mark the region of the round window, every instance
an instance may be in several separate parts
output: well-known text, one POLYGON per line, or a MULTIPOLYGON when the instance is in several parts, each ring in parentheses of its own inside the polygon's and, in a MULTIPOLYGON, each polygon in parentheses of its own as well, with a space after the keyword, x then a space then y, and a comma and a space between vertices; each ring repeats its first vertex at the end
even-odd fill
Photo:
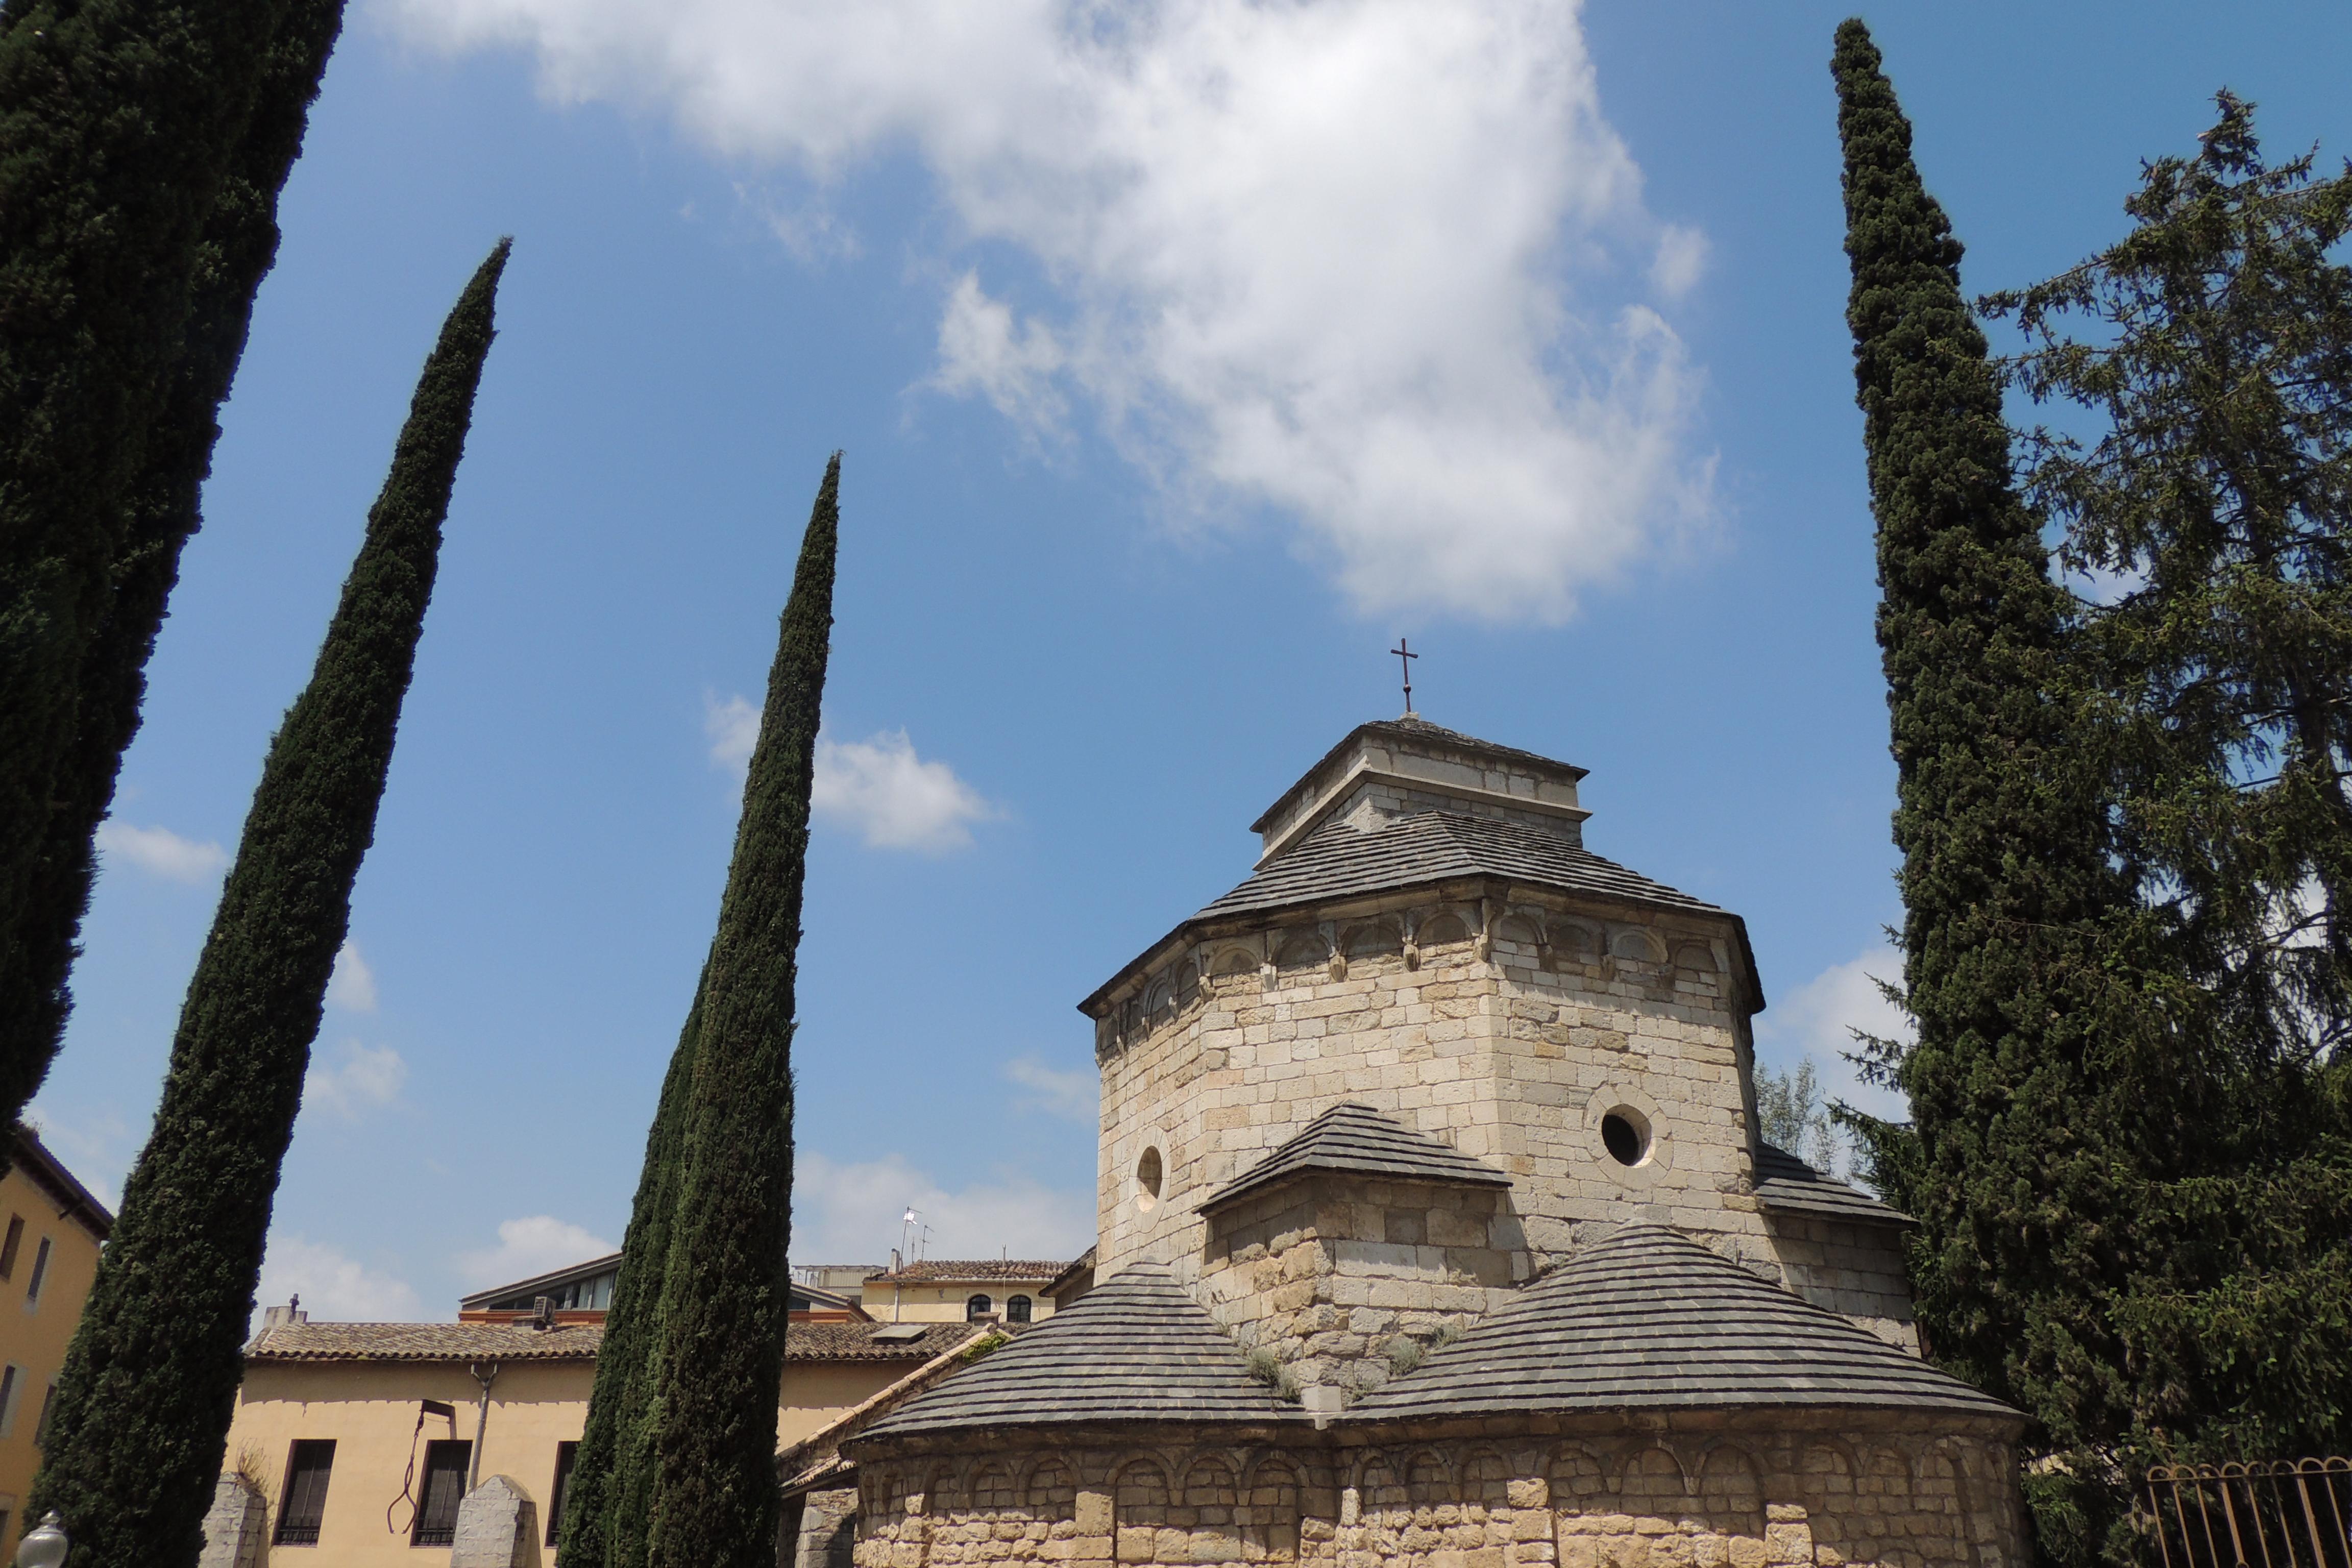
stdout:
POLYGON ((1147 1147, 1138 1163, 1136 1173, 1137 1194, 1136 1200, 1139 1209, 1148 1212, 1156 1205, 1160 1194, 1163 1178, 1162 1158, 1157 1147, 1147 1147))
POLYGON ((1608 1152, 1620 1164, 1630 1167, 1642 1164, 1649 1155, 1651 1148, 1651 1131, 1645 1118, 1630 1107, 1622 1106, 1603 1115, 1601 1126, 1601 1140, 1608 1152))

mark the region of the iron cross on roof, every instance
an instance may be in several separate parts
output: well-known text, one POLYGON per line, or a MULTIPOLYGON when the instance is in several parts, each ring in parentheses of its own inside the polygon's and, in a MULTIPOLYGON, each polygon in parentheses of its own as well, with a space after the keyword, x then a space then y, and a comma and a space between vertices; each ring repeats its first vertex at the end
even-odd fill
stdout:
POLYGON ((1412 689, 1410 678, 1410 660, 1422 657, 1409 650, 1408 639, 1401 636, 1399 647, 1390 651, 1399 657, 1403 673, 1403 693, 1405 700, 1405 716, 1410 717, 1413 716, 1412 695, 1412 689))

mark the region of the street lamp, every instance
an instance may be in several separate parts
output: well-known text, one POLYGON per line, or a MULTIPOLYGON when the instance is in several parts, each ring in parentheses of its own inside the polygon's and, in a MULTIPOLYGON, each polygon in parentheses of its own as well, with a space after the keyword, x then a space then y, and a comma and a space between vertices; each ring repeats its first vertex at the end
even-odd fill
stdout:
POLYGON ((37 1527, 24 1535, 15 1555, 16 1568, 62 1568, 70 1549, 70 1542, 55 1510, 47 1513, 37 1527))

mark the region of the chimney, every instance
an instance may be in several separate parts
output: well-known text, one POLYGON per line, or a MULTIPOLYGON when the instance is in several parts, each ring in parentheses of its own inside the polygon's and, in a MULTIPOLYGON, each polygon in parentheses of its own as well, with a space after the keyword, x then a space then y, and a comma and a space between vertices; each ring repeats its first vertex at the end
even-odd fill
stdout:
POLYGON ((264 1331, 292 1324, 307 1323, 310 1314, 299 1309, 299 1294, 284 1306, 274 1306, 265 1309, 262 1326, 264 1331))

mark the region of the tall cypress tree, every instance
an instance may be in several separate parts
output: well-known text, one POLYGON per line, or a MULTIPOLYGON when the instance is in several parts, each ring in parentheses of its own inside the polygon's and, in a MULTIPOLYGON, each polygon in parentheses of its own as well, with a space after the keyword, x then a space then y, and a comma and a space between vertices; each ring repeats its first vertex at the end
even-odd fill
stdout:
POLYGON ((121 1215, 68 1355, 31 1510, 60 1512, 85 1568, 187 1568, 198 1560, 202 1524, 223 1459, 270 1213, 334 959, 347 933, 350 892, 371 839, 436 569, 442 529, 493 326, 494 294, 509 249, 501 240, 460 297, 424 371, 391 467, 310 679, 273 741, 211 933, 189 987, 153 1131, 127 1184, 121 1215))
POLYGON ((622 1261, 606 1317, 585 1424, 567 1485, 560 1548, 572 1563, 595 1568, 643 1558, 647 1468, 641 1457, 652 1348, 673 1219, 676 1215, 685 1104, 692 1078, 704 986, 700 982, 662 1086, 622 1250, 622 1261), (629 1479, 639 1482, 631 1497, 624 1488, 629 1479))
POLYGON ((0 1122, 13 1119, 36 1091, 57 1049, 69 1005, 67 981, 93 879, 92 838, 110 804, 121 757, 137 731, 147 662, 162 624, 184 546, 199 524, 198 499, 218 434, 217 415, 245 347, 255 296, 278 251, 278 196, 300 150, 311 102, 341 26, 342 0, 294 0, 266 58, 251 116, 207 219, 196 254, 193 300, 185 335, 130 496, 127 536, 110 572, 110 593, 81 661, 75 731, 52 791, 52 810, 14 942, 0 949, 0 1122))
POLYGON ((705 976, 693 1068, 683 1108, 677 1212, 669 1237, 646 1424, 652 1479, 644 1531, 646 1562, 762 1568, 774 1563, 776 1413, 788 1313, 793 1095, 790 1050, 814 763, 832 621, 840 454, 830 459, 806 530, 772 670, 758 743, 751 760, 736 846, 705 976))
POLYGON ((1893 832, 1902 857, 1904 987, 1917 1042, 1875 1065, 1909 1096, 1910 1126, 1862 1125, 1881 1181, 1921 1223, 1910 1257, 1920 1321, 1935 1360, 2036 1418, 2029 1444, 2072 1458, 2028 1477, 2044 1549, 2077 1560, 2097 1534, 2077 1481, 2100 1468, 2094 1452, 2128 1396, 2122 1354, 2104 1303, 2130 1267, 2121 1197, 2153 1147, 2193 1134, 2192 1097, 2158 1091, 2168 1041, 2150 1024, 2131 964, 2128 898, 2107 866, 2096 749, 2063 654, 2069 600, 2052 578, 2036 517, 2013 492, 2000 379, 1959 287, 1960 246, 1913 164, 1909 128, 1864 26, 1851 19, 1837 29, 1834 57, 1853 285, 1849 302, 1883 594, 1878 620, 1899 784, 1893 832))
MULTIPOLYGON (((29 942, 50 947, 49 917, 37 901, 58 880, 43 873, 53 813, 79 792, 67 777, 80 722, 83 665, 110 608, 131 529, 131 497, 184 340, 200 244, 251 120, 260 82, 280 38, 289 0, 19 0, 0 13, 0 953, 29 942)), ((0 1096, 37 1083, 48 1040, 0 1037, 0 1096)))

